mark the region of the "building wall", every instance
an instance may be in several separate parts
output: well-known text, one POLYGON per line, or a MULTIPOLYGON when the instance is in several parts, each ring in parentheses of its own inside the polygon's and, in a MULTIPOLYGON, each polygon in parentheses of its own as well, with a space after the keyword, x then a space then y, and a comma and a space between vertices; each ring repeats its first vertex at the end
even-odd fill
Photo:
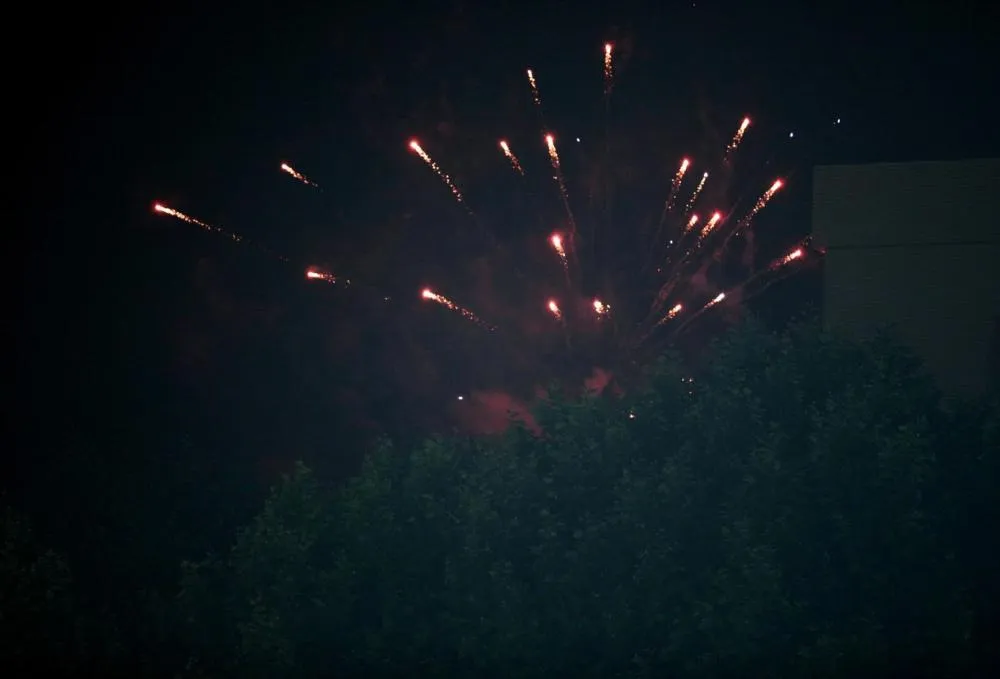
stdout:
POLYGON ((826 326, 851 333, 867 333, 881 325, 891 325, 900 339, 921 355, 944 388, 970 394, 985 388, 1000 363, 996 354, 1000 329, 1000 159, 951 162, 893 163, 853 166, 821 166, 814 170, 813 231, 817 242, 828 249, 824 267, 824 315, 826 326))

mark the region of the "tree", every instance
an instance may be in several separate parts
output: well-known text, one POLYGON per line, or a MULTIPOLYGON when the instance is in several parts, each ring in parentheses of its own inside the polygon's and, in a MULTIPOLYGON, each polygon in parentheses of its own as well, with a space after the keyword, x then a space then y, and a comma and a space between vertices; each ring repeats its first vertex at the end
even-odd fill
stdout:
POLYGON ((51 671, 68 668, 75 659, 73 604, 71 594, 71 576, 68 566, 59 555, 39 547, 26 520, 6 506, 0 515, 0 667, 51 671))
MULTIPOLYGON (((332 676, 339 673, 579 676, 717 676, 728 673, 830 676, 854 670, 937 674, 964 669, 970 660, 975 621, 988 619, 972 605, 992 576, 975 568, 979 555, 954 528, 983 508, 968 503, 950 448, 961 438, 981 471, 996 469, 996 421, 981 411, 944 412, 939 395, 914 358, 882 339, 852 344, 804 326, 776 336, 750 323, 718 344, 704 373, 692 377, 671 357, 652 370, 646 387, 621 399, 552 397, 537 414, 541 436, 515 426, 501 438, 434 438, 407 456, 384 443, 370 456, 361 474, 336 492, 324 491, 304 467, 285 480, 227 555, 188 568, 180 603, 202 669, 274 676, 332 676)), ((996 489, 995 477, 979 478, 973 502, 982 502, 996 489)))

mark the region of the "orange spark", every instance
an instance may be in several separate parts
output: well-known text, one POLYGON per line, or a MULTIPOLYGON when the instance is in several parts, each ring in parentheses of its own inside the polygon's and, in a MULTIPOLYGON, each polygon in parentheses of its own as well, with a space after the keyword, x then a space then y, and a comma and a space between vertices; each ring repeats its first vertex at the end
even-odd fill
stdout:
POLYGON ((306 278, 310 280, 320 280, 332 284, 338 283, 338 279, 332 274, 313 268, 306 269, 306 278))
POLYGON ((610 94, 613 86, 613 64, 612 57, 613 47, 612 43, 609 42, 604 44, 604 59, 603 66, 605 94, 606 96, 610 94))
POLYGON ((526 71, 534 102, 537 107, 541 108, 541 103, 538 85, 532 70, 530 68, 526 71))
POLYGON ((414 139, 409 142, 409 148, 419 155, 424 161, 439 177, 449 188, 458 202, 464 204, 464 197, 449 175, 443 171, 431 157, 423 150, 418 141, 414 139))
POLYGON ((745 117, 742 121, 738 129, 726 149, 726 156, 727 158, 733 154, 737 149, 743 138, 746 131, 751 123, 750 117, 745 117))
POLYGON ((559 156, 554 142, 554 136, 551 134, 546 134, 544 138, 546 143, 549 156, 554 169, 558 170, 561 169, 559 156))
POLYGON ((697 223, 699 219, 699 215, 695 214, 692 214, 689 220, 686 225, 685 229, 685 233, 689 232, 697 223))
POLYGON ((243 238, 238 234, 230 232, 192 217, 184 213, 166 206, 158 202, 153 205, 154 212, 171 216, 182 221, 198 226, 208 231, 226 236, 236 242, 242 242, 243 238))
POLYGON ((563 244, 561 235, 555 232, 550 238, 550 242, 556 251, 562 259, 565 259, 566 257, 565 249, 563 244))
POLYGON ((716 211, 705 225, 699 237, 703 239, 709 235, 719 223, 722 218, 721 212, 716 211))
POLYGON ((315 188, 319 188, 317 184, 310 180, 304 175, 286 163, 281 163, 280 167, 281 171, 285 172, 297 180, 305 184, 315 188))
POLYGON ((684 308, 682 304, 678 303, 671 307, 663 317, 657 322, 656 326, 662 325, 668 321, 674 319, 684 308))
POLYGON ((568 191, 561 170, 561 165, 560 160, 554 139, 554 135, 548 133, 544 137, 550 159, 554 172, 553 178, 555 179, 559 188, 560 194, 572 232, 576 234, 576 226, 575 219, 569 204, 568 191))
POLYGON ((723 292, 720 293, 708 303, 705 307, 706 310, 716 305, 722 301, 726 298, 726 294, 723 292))
POLYGON ((593 307, 596 313, 599 317, 603 317, 607 315, 610 311, 610 306, 606 304, 599 299, 594 298, 593 303, 593 307))
POLYGON ((511 150, 506 140, 500 140, 499 145, 504 155, 507 157, 515 171, 524 176, 524 171, 518 159, 511 150))
POLYGON ((804 255, 804 251, 800 246, 783 257, 775 261, 770 268, 775 269, 785 266, 798 259, 802 258, 804 255))
POLYGON ((693 209, 696 201, 703 189, 709 175, 709 172, 704 172, 703 175, 689 199, 685 209, 688 212, 693 209))
POLYGON ((785 184, 781 178, 775 180, 769 189, 760 196, 753 207, 745 217, 740 221, 739 228, 745 228, 768 203, 772 198, 785 184))
POLYGON ((491 331, 495 329, 483 321, 471 311, 461 306, 449 299, 432 291, 430 288, 424 288, 421 293, 422 299, 433 301, 444 306, 450 310, 459 314, 468 320, 491 331))
POLYGON ((676 198, 686 172, 690 165, 690 160, 687 158, 683 158, 680 166, 673 178, 668 196, 664 208, 664 215, 673 208, 676 198))
POLYGON ((567 255, 564 243, 562 237, 559 233, 553 233, 550 238, 549 241, 559 257, 567 279, 567 283, 569 283, 569 267, 567 255))
POLYGON ((548 309, 556 318, 561 320, 562 316, 560 308, 555 300, 549 300, 547 304, 548 309))
POLYGON ((170 208, 159 203, 154 203, 153 208, 155 212, 172 216, 180 220, 203 227, 212 231, 212 226, 208 224, 187 215, 177 210, 170 208))

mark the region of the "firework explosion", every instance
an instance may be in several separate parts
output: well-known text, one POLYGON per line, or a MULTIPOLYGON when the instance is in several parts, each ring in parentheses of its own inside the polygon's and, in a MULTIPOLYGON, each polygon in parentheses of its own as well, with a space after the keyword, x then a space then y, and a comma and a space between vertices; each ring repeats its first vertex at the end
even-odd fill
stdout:
MULTIPOLYGON (((706 313, 718 307, 743 301, 760 292, 815 254, 806 243, 790 244, 788 253, 756 273, 746 270, 740 284, 713 286, 705 273, 725 256, 731 239, 752 229, 754 220, 785 185, 783 178, 760 178, 755 190, 757 197, 751 208, 740 213, 737 203, 711 204, 705 201, 722 199, 706 196, 705 187, 715 170, 697 158, 677 155, 671 179, 663 188, 658 204, 650 206, 655 228, 647 231, 638 224, 616 222, 609 204, 592 201, 585 207, 573 194, 573 178, 556 145, 557 136, 544 125, 539 81, 535 70, 527 69, 527 88, 540 125, 534 147, 549 165, 549 174, 525 171, 525 155, 515 155, 510 138, 498 141, 506 168, 539 184, 533 188, 550 191, 560 204, 561 218, 536 238, 549 241, 546 251, 561 272, 561 282, 553 285, 551 264, 514 255, 541 284, 536 309, 545 311, 549 323, 564 343, 566 352, 580 352, 584 364, 616 369, 640 356, 652 356, 706 313)), ((503 335, 506 343, 527 339, 515 324, 493 326, 470 309, 427 287, 419 291, 418 298, 439 305, 483 329, 503 335)), ((455 179, 445 169, 447 160, 436 161, 415 138, 408 140, 407 147, 430 169, 472 220, 480 221, 455 179)), ((750 118, 743 118, 725 149, 718 149, 722 166, 732 165, 750 128, 750 118)), ((605 112, 616 79, 613 45, 607 42, 602 53, 603 89, 605 112)), ((154 210, 243 243, 243 237, 157 203, 154 210)), ((306 278, 333 284, 350 282, 332 273, 311 267, 306 270, 306 278)), ((286 163, 279 164, 280 171, 308 187, 318 188, 318 184, 286 163)), ((529 154, 533 144, 523 140, 517 145, 522 154, 529 154)), ((523 314, 537 313, 524 308, 523 314)))

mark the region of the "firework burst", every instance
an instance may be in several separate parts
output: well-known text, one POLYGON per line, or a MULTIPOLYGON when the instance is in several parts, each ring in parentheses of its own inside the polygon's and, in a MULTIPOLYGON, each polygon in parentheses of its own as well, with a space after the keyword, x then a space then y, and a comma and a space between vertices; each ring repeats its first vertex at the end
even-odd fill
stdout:
MULTIPOLYGON (((526 155, 522 158, 514 154, 509 138, 497 142, 510 168, 526 179, 518 190, 548 191, 559 207, 560 214, 524 214, 525 224, 540 224, 536 242, 549 245, 519 254, 509 242, 503 247, 507 270, 528 271, 528 293, 535 301, 524 305, 519 313, 528 318, 545 313, 543 327, 556 328, 567 349, 583 353, 590 365, 616 366, 628 361, 640 351, 653 355, 702 316, 758 293, 817 253, 802 242, 755 276, 747 270, 738 284, 715 274, 714 262, 722 261, 732 236, 753 228, 754 220, 785 185, 783 179, 755 176, 753 186, 741 187, 759 197, 749 210, 739 210, 739 202, 726 199, 728 172, 712 182, 712 196, 705 192, 706 181, 715 168, 698 157, 669 153, 672 149, 654 149, 658 157, 673 157, 671 175, 658 183, 656 200, 647 205, 649 215, 641 225, 634 215, 623 217, 613 210, 608 196, 627 187, 610 185, 620 173, 613 172, 610 142, 606 142, 603 169, 576 165, 574 152, 561 159, 554 132, 544 125, 537 73, 527 68, 527 83, 547 157, 528 141, 518 146, 526 155), (544 181, 543 172, 529 173, 532 147, 550 169, 551 181, 544 181), (591 184, 577 176, 590 170, 602 179, 591 184), (556 285, 549 279, 557 260, 562 280, 556 285), (584 200, 578 186, 599 186, 584 200), (691 180, 691 168, 697 168, 697 182, 691 180), (550 261, 537 262, 539 251, 550 261)), ((471 323, 503 334, 505 345, 531 344, 531 333, 519 330, 517 314, 506 314, 500 327, 495 327, 469 309, 430 289, 421 289, 420 299, 438 304, 471 323)), ((470 207, 470 202, 457 183, 415 138, 407 145, 450 191, 451 195, 487 233, 505 235, 499 224, 490 229, 470 207)), ((243 237, 157 203, 153 210, 242 243, 243 237)), ((743 118, 726 148, 717 150, 724 166, 729 167, 750 128, 750 118, 743 118)), ((615 80, 612 44, 606 43, 603 52, 604 115, 615 80)), ((305 278, 330 284, 349 283, 347 279, 310 267, 305 278)), ((280 171, 306 185, 317 188, 316 183, 284 162, 280 171)), ((495 310, 498 305, 471 298, 473 307, 495 310)), ((605 119, 606 136, 611 137, 611 124, 605 119)), ((646 204, 641 198, 628 201, 646 204)))
MULTIPOLYGON (((784 180, 771 178, 767 187, 749 210, 739 211, 739 202, 725 200, 725 187, 717 187, 711 199, 720 204, 702 205, 711 168, 700 168, 697 182, 687 183, 692 168, 699 165, 697 157, 681 156, 660 200, 662 205, 651 242, 637 223, 620 223, 605 202, 591 200, 584 211, 572 195, 575 167, 568 167, 557 148, 555 132, 545 128, 542 133, 556 196, 561 205, 565 230, 548 235, 549 250, 559 263, 566 284, 561 297, 542 297, 542 307, 557 321, 568 342, 579 348, 592 340, 605 348, 599 352, 613 364, 643 347, 654 347, 685 330, 699 317, 724 304, 731 305, 745 298, 742 288, 780 270, 782 275, 813 253, 800 246, 756 276, 746 271, 742 284, 721 280, 712 291, 713 263, 725 255, 731 237, 752 227, 755 219, 784 185, 784 180), (629 264, 621 250, 638 251, 642 264, 629 264), (609 231, 597 245, 598 224, 609 231), (693 211, 700 205, 708 210, 704 219, 693 211), (609 300, 616 300, 614 317, 610 312, 609 300)), ((751 127, 750 117, 743 117, 720 156, 725 166, 730 164, 751 127)), ((606 103, 614 84, 613 49, 609 42, 603 49, 604 96, 606 103)), ((529 92, 537 112, 542 112, 537 71, 527 70, 529 92)), ((525 176, 523 160, 514 155, 506 139, 499 146, 514 171, 525 176)), ((616 174, 605 167, 601 174, 604 194, 612 192, 606 182, 616 174)), ((550 267, 528 267, 542 281, 550 267)), ((524 216, 533 223, 553 219, 538 214, 524 216)))

